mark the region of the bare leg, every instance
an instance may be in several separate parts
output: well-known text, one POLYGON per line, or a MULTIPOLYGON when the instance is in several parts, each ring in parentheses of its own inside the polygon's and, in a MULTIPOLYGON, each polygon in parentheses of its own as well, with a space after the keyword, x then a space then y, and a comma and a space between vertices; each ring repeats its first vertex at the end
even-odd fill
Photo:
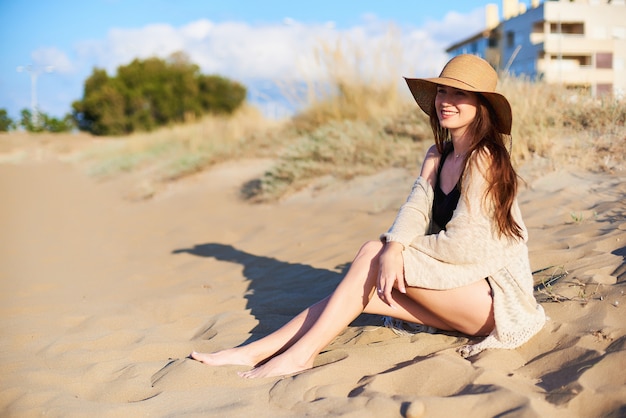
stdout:
MULTIPOLYGON (((204 353, 192 352, 191 357, 208 365, 243 365, 256 366, 275 355, 284 352, 308 332, 326 308, 330 296, 306 309, 278 330, 263 338, 246 345, 211 353, 204 353)), ((346 277, 367 277, 371 268, 382 246, 379 242, 377 247, 370 243, 363 246, 355 258, 346 276, 342 282, 346 282, 346 277), (368 252, 364 254, 366 247, 368 252)), ((371 288, 365 293, 363 286, 362 279, 358 279, 362 282, 357 285, 357 291, 352 297, 360 301, 360 312, 371 296, 371 288)), ((373 275, 375 284, 377 269, 375 265, 373 275)))
POLYGON ((227 349, 212 353, 204 353, 192 352, 191 357, 206 364, 215 366, 220 365, 242 365, 255 366, 276 354, 280 353, 289 347, 304 334, 308 331, 325 307, 329 297, 328 297, 304 310, 281 328, 270 334, 258 340, 243 346, 227 349))
POLYGON ((278 376, 295 373, 312 367, 315 358, 319 352, 365 309, 373 295, 377 279, 378 268, 377 264, 378 256, 382 248, 382 244, 378 242, 368 242, 360 249, 347 274, 328 300, 325 307, 311 327, 283 353, 264 364, 240 375, 249 378, 278 376))
POLYGON ((468 335, 479 336, 485 336, 489 334, 495 325, 493 314, 493 302, 490 288, 485 279, 463 287, 447 290, 435 290, 422 288, 406 287, 407 293, 403 294, 394 289, 392 297, 398 309, 393 309, 376 296, 372 298, 364 310, 365 313, 389 316, 410 322, 424 324, 441 330, 458 331, 468 335))

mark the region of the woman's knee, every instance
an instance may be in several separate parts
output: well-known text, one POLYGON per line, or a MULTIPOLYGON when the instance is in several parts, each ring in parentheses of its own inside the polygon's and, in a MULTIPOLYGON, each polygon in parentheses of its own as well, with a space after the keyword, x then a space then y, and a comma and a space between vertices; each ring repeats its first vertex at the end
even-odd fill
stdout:
POLYGON ((364 243, 360 249, 358 254, 361 255, 368 255, 372 258, 373 258, 379 254, 383 247, 383 246, 382 242, 373 240, 364 243))
POLYGON ((357 274, 349 274, 345 277, 360 282, 363 280, 369 280, 377 277, 378 261, 378 257, 382 248, 382 243, 378 241, 368 241, 361 246, 350 268, 349 272, 357 274))

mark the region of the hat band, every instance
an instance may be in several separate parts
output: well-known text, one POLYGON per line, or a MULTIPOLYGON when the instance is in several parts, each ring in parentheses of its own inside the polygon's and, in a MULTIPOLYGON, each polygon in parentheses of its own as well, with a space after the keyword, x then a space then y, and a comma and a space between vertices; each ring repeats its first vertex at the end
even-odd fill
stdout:
POLYGON ((447 79, 456 81, 468 86, 476 90, 477 88, 473 85, 470 84, 466 82, 465 81, 450 77, 439 77, 442 79, 447 79))

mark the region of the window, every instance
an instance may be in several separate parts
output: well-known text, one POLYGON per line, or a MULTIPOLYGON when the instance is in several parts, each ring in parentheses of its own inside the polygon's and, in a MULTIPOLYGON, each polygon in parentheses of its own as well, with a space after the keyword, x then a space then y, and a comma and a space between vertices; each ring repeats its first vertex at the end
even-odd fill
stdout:
POLYGON ((609 83, 609 84, 600 83, 596 85, 596 96, 599 97, 604 96, 608 96, 612 95, 613 91, 613 85, 609 83))
POLYGON ((585 35, 584 26, 584 22, 550 22, 550 33, 556 34, 573 35, 585 35))
POLYGON ((556 55, 552 54, 550 58, 553 63, 558 63, 561 69, 579 70, 579 69, 587 67, 588 68, 592 67, 592 59, 591 55, 568 55, 570 54, 556 55))
POLYGON ((514 47, 515 45, 515 33, 512 31, 507 31, 506 36, 506 46, 510 48, 514 47))
POLYGON ((488 39, 488 47, 491 48, 497 48, 499 44, 499 37, 498 33, 494 31, 494 32, 491 33, 488 39))
POLYGON ((601 69, 612 69, 613 67, 613 54, 611 53, 596 53, 596 68, 601 69))

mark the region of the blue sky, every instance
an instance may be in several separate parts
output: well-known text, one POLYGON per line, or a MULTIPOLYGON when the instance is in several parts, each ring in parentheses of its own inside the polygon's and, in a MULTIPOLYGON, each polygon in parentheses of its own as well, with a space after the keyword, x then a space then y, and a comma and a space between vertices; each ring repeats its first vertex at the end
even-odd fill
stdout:
POLYGON ((177 51, 184 50, 205 74, 218 74, 240 81, 248 87, 252 96, 262 89, 262 83, 322 77, 313 53, 323 45, 335 45, 338 39, 363 50, 371 61, 389 61, 390 48, 395 50, 393 69, 398 76, 431 75, 445 62, 445 47, 484 28, 484 8, 488 0, 392 0, 330 1, 236 0, 224 1, 202 0, 55 0, 0 0, 0 41, 2 52, 0 63, 0 108, 6 108, 12 118, 17 119, 20 110, 31 106, 31 77, 36 76, 36 96, 39 109, 50 115, 60 117, 71 111, 71 102, 82 97, 84 82, 95 67, 104 68, 113 76, 118 66, 127 64, 135 58, 166 57, 177 51), (31 72, 16 70, 30 65, 31 72), (395 31, 390 39, 390 26, 395 31), (44 70, 53 66, 51 73, 44 70))

